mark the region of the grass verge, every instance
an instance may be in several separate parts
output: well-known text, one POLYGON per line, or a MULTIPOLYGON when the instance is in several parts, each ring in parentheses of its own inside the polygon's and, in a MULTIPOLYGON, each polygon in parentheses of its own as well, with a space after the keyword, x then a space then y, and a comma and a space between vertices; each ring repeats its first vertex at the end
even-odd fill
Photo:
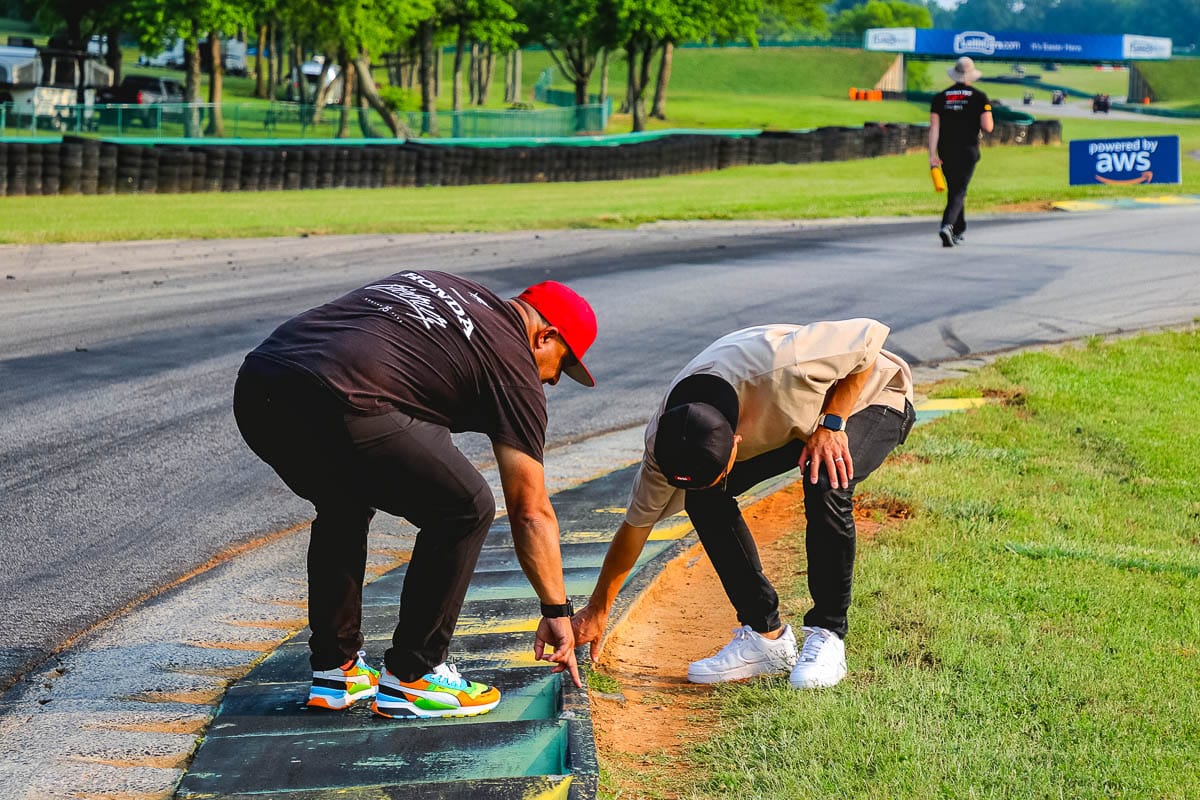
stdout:
MULTIPOLYGON (((1194 329, 1004 358, 964 380, 954 390, 973 389, 1002 401, 921 427, 865 489, 909 505, 915 516, 901 528, 886 529, 860 550, 849 644, 850 676, 837 689, 795 693, 780 679, 721 688, 723 720, 713 738, 689 753, 697 795, 745 798, 1183 798, 1200 796, 1200 774, 1193 767, 1200 754, 1200 614, 1195 603, 1200 575, 1200 433, 1190 421, 1200 415, 1200 381, 1194 368, 1200 330, 1194 329)), ((791 599, 808 599, 802 578, 790 589, 791 599)))
MULTIPOLYGON (((14 197, 0 198, 0 243, 35 243, 176 238, 214 238, 322 234, 494 231, 586 227, 627 227, 660 220, 802 219, 893 215, 934 216, 941 212, 945 198, 930 189, 926 156, 916 153, 904 156, 819 164, 757 166, 665 178, 614 182, 564 183, 222 194, 14 197)), ((1194 159, 1184 158, 1184 183, 1178 186, 1067 186, 1067 146, 986 148, 971 188, 970 213, 1044 207, 1051 200, 1153 196, 1172 193, 1200 193, 1200 176, 1194 159)), ((1143 123, 1085 119, 1064 121, 1064 139, 1139 135, 1149 127, 1143 123)), ((1184 153, 1200 149, 1200 123, 1180 121, 1153 126, 1163 133, 1179 133, 1184 153)))

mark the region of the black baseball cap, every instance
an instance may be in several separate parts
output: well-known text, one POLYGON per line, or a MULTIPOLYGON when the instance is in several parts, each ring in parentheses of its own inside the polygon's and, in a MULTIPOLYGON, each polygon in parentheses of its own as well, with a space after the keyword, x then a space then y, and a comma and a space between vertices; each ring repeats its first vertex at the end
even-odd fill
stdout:
POLYGON ((711 486, 727 467, 734 444, 734 435, 738 421, 739 405, 736 392, 728 382, 714 375, 699 374, 689 376, 678 383, 669 394, 664 412, 659 418, 654 447, 654 456, 668 483, 676 488, 697 489, 711 486))

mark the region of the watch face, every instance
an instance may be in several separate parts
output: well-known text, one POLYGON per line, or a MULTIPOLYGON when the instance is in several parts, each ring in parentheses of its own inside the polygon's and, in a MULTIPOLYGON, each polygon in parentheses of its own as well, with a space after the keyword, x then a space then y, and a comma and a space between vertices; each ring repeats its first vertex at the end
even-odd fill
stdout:
POLYGON ((845 420, 837 415, 827 414, 822 417, 822 426, 834 431, 842 431, 845 427, 845 420))

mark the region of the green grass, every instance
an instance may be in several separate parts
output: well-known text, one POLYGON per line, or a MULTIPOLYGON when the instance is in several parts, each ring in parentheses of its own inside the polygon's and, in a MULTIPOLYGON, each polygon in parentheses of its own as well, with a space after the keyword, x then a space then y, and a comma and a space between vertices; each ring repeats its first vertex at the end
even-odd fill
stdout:
MULTIPOLYGON (((916 122, 927 118, 927 113, 908 104, 848 101, 848 88, 872 88, 894 59, 893 55, 835 48, 678 48, 675 52, 666 106, 666 120, 648 119, 648 129, 760 129, 791 130, 833 125, 860 125, 865 121, 916 122)), ((626 72, 624 60, 613 61, 609 82, 616 107, 622 98, 626 72)), ((629 115, 615 114, 609 131, 630 130, 629 115)), ((647 88, 646 103, 652 102, 654 85, 647 88)))
POLYGON ((1141 62, 1139 68, 1154 92, 1157 99, 1161 101, 1173 101, 1190 100, 1195 102, 1200 94, 1200 58, 1176 58, 1166 62, 1141 62))
POLYGON ((588 688, 594 691, 607 694, 619 694, 622 689, 620 682, 608 675, 593 668, 586 668, 584 671, 588 688))
MULTIPOLYGON (((657 220, 718 219, 782 219, 940 214, 945 199, 929 188, 926 156, 918 154, 847 162, 749 167, 665 178, 614 182, 563 183, 226 194, 12 197, 0 200, 6 222, 0 230, 0 243, 28 243, 169 238, 212 238, 312 234, 490 231, 586 227, 626 227, 657 220)), ((1200 193, 1200 174, 1193 159, 1185 159, 1182 186, 1067 187, 1067 146, 986 148, 972 184, 970 207, 974 213, 1063 199, 1152 196, 1173 193, 1200 193)), ((1114 137, 1145 133, 1144 123, 1081 119, 1064 122, 1064 139, 1114 137)), ((1200 122, 1180 121, 1155 126, 1155 131, 1180 134, 1184 153, 1200 149, 1200 122)))
MULTIPOLYGON (((837 689, 795 693, 779 679, 721 689, 723 720, 712 739, 689 752, 689 768, 697 795, 738 798, 1190 798, 1200 796, 1200 615, 1195 600, 1200 589, 1200 459, 1200 380, 1194 368, 1200 333, 1191 330, 1007 358, 969 377, 967 385, 1009 398, 1009 402, 950 416, 916 430, 901 452, 862 488, 911 506, 915 517, 860 547, 848 650, 851 674, 837 689)), ((802 577, 785 592, 785 602, 808 605, 802 577)))

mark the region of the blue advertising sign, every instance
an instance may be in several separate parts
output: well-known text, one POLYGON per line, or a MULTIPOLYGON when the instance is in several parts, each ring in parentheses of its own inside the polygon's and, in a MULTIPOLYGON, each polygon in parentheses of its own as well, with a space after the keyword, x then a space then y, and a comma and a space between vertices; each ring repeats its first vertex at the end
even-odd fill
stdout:
POLYGON ((1178 136, 1160 136, 1089 140, 1072 140, 1069 144, 1069 167, 1070 185, 1102 184, 1117 185, 1129 185, 1151 183, 1181 183, 1181 152, 1178 136))
POLYGON ((1046 61, 1078 60, 1095 61, 1160 60, 1171 58, 1172 40, 1168 38, 1133 35, 1081 35, 973 30, 965 31, 907 28, 878 28, 867 30, 864 35, 864 49, 909 53, 921 55, 989 57, 1013 60, 1046 61))

